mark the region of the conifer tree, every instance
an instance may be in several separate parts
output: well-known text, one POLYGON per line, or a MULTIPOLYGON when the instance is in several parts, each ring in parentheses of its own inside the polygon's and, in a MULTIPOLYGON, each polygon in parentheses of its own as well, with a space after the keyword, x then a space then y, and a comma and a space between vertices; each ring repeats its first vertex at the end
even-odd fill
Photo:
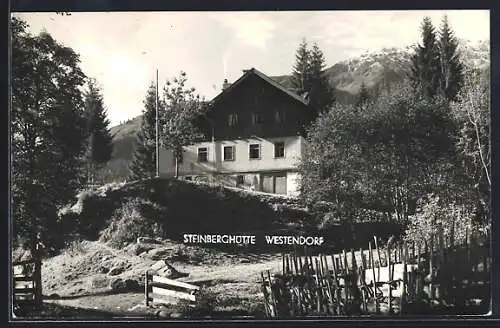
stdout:
POLYGON ((95 79, 89 79, 88 86, 88 90, 84 96, 85 112, 87 120, 87 125, 88 141, 86 157, 88 168, 88 182, 93 183, 97 171, 101 165, 107 163, 111 158, 113 149, 112 138, 109 128, 110 121, 107 116, 101 91, 95 79))
POLYGON ((410 78, 414 88, 419 92, 422 92, 425 97, 432 97, 438 94, 439 90, 440 78, 441 71, 440 66, 440 55, 434 27, 429 17, 425 17, 421 25, 422 44, 417 46, 415 54, 412 56, 411 61, 412 64, 410 78))
POLYGON ((325 62, 323 53, 316 43, 313 44, 312 49, 308 49, 308 43, 304 38, 298 48, 296 54, 296 62, 293 69, 292 76, 292 82, 295 89, 296 93, 308 100, 311 114, 309 118, 309 122, 315 120, 318 114, 328 109, 330 105, 334 102, 334 91, 324 73, 325 66, 325 62))
POLYGON ((369 100, 370 102, 371 97, 370 93, 367 88, 365 83, 364 80, 361 84, 359 93, 358 98, 355 105, 357 106, 355 107, 363 107, 369 100))
MULTIPOLYGON (((152 82, 147 92, 144 102, 144 107, 142 112, 141 127, 136 139, 133 162, 130 167, 131 175, 133 180, 152 177, 156 175, 156 85, 152 82)), ((159 111, 163 108, 161 103, 158 102, 159 111)))
POLYGON ((298 48, 295 55, 296 59, 292 74, 292 83, 294 87, 297 94, 303 96, 309 91, 310 87, 310 83, 309 83, 311 75, 310 58, 310 53, 307 41, 303 39, 298 48))
POLYGON ((314 43, 310 53, 311 81, 310 101, 316 115, 328 109, 334 101, 334 96, 333 89, 328 80, 325 74, 325 61, 323 53, 317 44, 318 43, 314 43))
POLYGON ((440 69, 441 67, 439 88, 440 94, 450 101, 456 100, 459 92, 464 82, 464 75, 463 77, 464 66, 460 59, 458 51, 458 42, 448 22, 447 16, 444 16, 442 22, 439 33, 439 39, 438 43, 440 55, 440 69))

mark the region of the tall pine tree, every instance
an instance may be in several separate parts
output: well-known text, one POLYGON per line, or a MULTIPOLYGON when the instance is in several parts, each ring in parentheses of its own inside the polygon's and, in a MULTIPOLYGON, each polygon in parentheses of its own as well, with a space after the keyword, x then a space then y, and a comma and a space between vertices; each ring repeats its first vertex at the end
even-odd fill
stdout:
POLYGON ((365 82, 363 81, 361 84, 359 93, 358 97, 356 101, 355 107, 361 108, 365 106, 371 99, 371 95, 369 91, 366 86, 365 82))
MULTIPOLYGON (((147 92, 142 113, 141 123, 141 127, 136 139, 133 162, 130 167, 131 178, 135 180, 140 179, 154 177, 156 173, 156 101, 157 94, 156 89, 156 85, 152 82, 147 92)), ((162 105, 159 101, 159 111, 162 111, 162 105)))
POLYGON ((438 43, 440 55, 440 69, 441 67, 439 88, 440 94, 450 101, 456 100, 459 92, 464 82, 464 78, 463 74, 464 70, 464 66, 460 59, 458 51, 458 42, 448 22, 447 16, 444 16, 442 22, 439 33, 439 39, 438 43))
POLYGON ((107 163, 111 158, 113 149, 112 138, 109 128, 110 122, 107 117, 103 99, 100 88, 99 88, 95 79, 89 79, 88 84, 88 89, 84 96, 85 111, 87 120, 88 143, 87 147, 86 158, 88 169, 88 183, 94 183, 95 176, 97 171, 101 165, 107 163))
POLYGON ((292 83, 296 93, 309 100, 310 115, 309 122, 315 120, 318 114, 328 109, 334 101, 334 91, 325 75, 325 62, 323 53, 316 43, 313 44, 312 49, 309 49, 307 41, 303 39, 298 48, 296 54, 296 60, 292 74, 292 83))
POLYGON ((417 91, 422 92, 425 97, 433 97, 439 93, 440 77, 441 72, 440 65, 440 55, 434 27, 429 17, 425 17, 421 25, 422 44, 417 46, 415 54, 411 58, 412 65, 411 70, 410 79, 414 87, 417 91))
POLYGON ((292 77, 292 84, 297 94, 303 96, 309 92, 310 88, 311 71, 310 62, 310 53, 307 41, 303 39, 298 48, 295 56, 296 60, 295 64, 293 68, 292 77))
POLYGON ((314 43, 310 53, 311 82, 311 88, 309 97, 311 104, 310 104, 314 111, 315 115, 327 110, 334 101, 334 94, 333 89, 329 82, 325 73, 325 62, 323 53, 317 44, 318 43, 314 43))

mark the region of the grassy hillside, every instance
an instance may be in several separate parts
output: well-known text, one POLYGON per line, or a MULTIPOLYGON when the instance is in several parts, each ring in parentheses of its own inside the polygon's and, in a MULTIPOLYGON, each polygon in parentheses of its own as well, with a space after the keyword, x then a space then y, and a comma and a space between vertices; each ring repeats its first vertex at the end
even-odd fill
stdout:
POLYGON ((137 133, 140 129, 141 120, 141 116, 138 116, 124 123, 111 128, 111 134, 113 137, 113 151, 112 158, 105 167, 100 170, 98 176, 98 180, 107 183, 115 181, 123 181, 129 174, 129 166, 133 158, 135 141, 136 141, 137 133))

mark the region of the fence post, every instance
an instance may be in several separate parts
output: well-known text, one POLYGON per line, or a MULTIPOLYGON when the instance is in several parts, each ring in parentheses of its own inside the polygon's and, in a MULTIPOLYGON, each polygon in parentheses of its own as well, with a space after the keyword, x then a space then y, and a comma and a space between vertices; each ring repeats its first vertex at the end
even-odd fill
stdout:
POLYGON ((391 273, 392 273, 391 268, 391 246, 392 245, 388 244, 386 254, 387 258, 386 263, 387 261, 388 279, 388 313, 391 314, 392 312, 392 281, 393 279, 391 273))
POLYGON ((42 301, 42 290, 41 267, 41 254, 38 249, 39 245, 36 245, 33 252, 34 272, 33 270, 34 298, 35 307, 40 308, 43 302, 42 301))
POLYGON ((145 272, 145 302, 147 308, 149 305, 149 274, 147 269, 145 272))
POLYGON ((378 315, 379 311, 379 307, 377 293, 377 281, 375 273, 375 264, 374 255, 372 249, 371 242, 369 242, 369 256, 370 266, 372 267, 373 281, 372 279, 373 288, 373 292, 375 304, 375 311, 378 315))
POLYGON ((406 306, 407 288, 408 283, 407 272, 407 264, 408 250, 408 246, 406 240, 402 245, 402 252, 401 254, 403 266, 403 286, 401 299, 400 310, 400 314, 404 313, 404 307, 406 306))

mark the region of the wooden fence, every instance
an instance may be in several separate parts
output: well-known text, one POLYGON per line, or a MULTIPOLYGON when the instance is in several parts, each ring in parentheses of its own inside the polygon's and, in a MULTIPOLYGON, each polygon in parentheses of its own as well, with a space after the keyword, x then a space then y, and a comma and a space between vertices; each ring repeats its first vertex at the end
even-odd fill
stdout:
POLYGON ((261 272, 262 290, 267 316, 272 318, 285 317, 346 315, 379 314, 487 314, 490 301, 490 273, 491 261, 488 235, 480 236, 468 236, 463 243, 456 245, 452 238, 446 238, 442 233, 433 235, 429 240, 414 243, 406 242, 396 243, 381 249, 377 244, 377 238, 368 244, 368 249, 356 251, 352 250, 329 256, 323 255, 312 256, 308 254, 283 254, 281 273, 261 272))
POLYGON ((31 260, 13 262, 12 266, 13 268, 13 282, 12 286, 13 290, 13 303, 14 307, 19 306, 30 306, 39 307, 42 302, 41 266, 41 260, 31 260))
POLYGON ((152 303, 168 304, 172 303, 172 298, 181 299, 196 303, 198 293, 200 289, 199 287, 188 283, 170 279, 152 274, 148 271, 145 272, 145 298, 146 306, 148 306, 152 303))

